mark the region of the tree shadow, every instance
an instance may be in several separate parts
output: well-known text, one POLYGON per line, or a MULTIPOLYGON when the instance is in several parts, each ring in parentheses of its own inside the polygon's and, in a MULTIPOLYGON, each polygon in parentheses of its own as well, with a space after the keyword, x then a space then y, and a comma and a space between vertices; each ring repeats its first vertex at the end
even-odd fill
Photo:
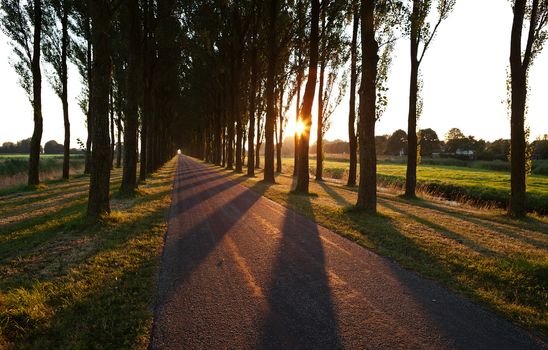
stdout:
POLYGON ((344 207, 350 206, 351 204, 348 200, 341 195, 329 185, 327 184, 323 181, 320 181, 316 183, 332 198, 340 205, 344 207))
MULTIPOLYGON (((453 210, 424 200, 405 200, 401 199, 405 202, 414 205, 429 209, 448 215, 453 216, 462 220, 471 222, 480 226, 483 226, 500 234, 526 242, 538 248, 543 249, 547 249, 547 244, 541 241, 517 233, 513 230, 506 227, 512 225, 511 223, 493 222, 494 219, 487 219, 476 217, 472 215, 463 213, 457 210, 453 210)), ((538 229, 538 225, 548 226, 546 223, 531 218, 526 219, 532 223, 527 226, 527 222, 522 222, 518 221, 514 224, 518 224, 525 227, 518 227, 540 234, 545 234, 547 230, 538 229)))
POLYGON ((387 208, 402 215, 406 216, 415 221, 421 224, 431 228, 437 232, 442 234, 446 237, 475 251, 483 255, 488 254, 494 256, 501 256, 501 254, 464 237, 456 232, 445 227, 441 225, 428 220, 424 218, 410 213, 389 203, 386 200, 382 201, 382 205, 387 208))
MULTIPOLYGON (((265 291, 269 306, 269 312, 261 331, 261 342, 259 348, 341 348, 336 318, 330 291, 329 283, 325 269, 325 259, 322 244, 316 224, 290 209, 286 209, 282 231, 282 236, 272 274, 270 285, 265 291)), ((308 207, 312 211, 309 197, 289 193, 289 202, 299 202, 300 206, 308 207)))

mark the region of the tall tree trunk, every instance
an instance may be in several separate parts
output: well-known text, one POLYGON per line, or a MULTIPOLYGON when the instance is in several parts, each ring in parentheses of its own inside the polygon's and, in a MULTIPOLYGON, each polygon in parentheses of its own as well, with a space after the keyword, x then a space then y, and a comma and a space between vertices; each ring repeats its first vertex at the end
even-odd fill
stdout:
POLYGON ((361 27, 362 59, 362 73, 360 91, 360 118, 359 129, 360 135, 359 139, 360 149, 360 174, 358 196, 356 207, 374 213, 376 212, 376 162, 375 137, 376 107, 375 109, 377 64, 379 59, 378 54, 378 44, 375 39, 374 16, 375 1, 371 0, 362 0, 361 5, 361 27))
POLYGON ((321 59, 320 66, 319 82, 318 97, 318 105, 317 128, 316 159, 316 172, 315 176, 317 181, 323 181, 323 131, 322 133, 323 125, 323 110, 324 106, 323 95, 324 84, 325 64, 324 58, 321 59))
POLYGON ((109 145, 109 87, 111 79, 110 15, 110 1, 90 1, 91 13, 93 24, 92 31, 93 51, 93 60, 92 83, 94 89, 90 103, 92 112, 93 131, 92 136, 92 142, 93 146, 91 160, 91 171, 87 215, 95 219, 106 213, 110 213, 109 197, 110 175, 110 164, 104 160, 109 159, 110 152, 109 145))
POLYGON ((140 140, 141 145, 140 156, 139 182, 145 182, 147 175, 147 165, 148 161, 147 156, 147 139, 149 119, 151 111, 150 73, 151 69, 151 63, 149 51, 150 47, 150 24, 149 20, 150 16, 149 12, 151 11, 149 0, 144 0, 143 13, 143 44, 141 53, 143 58, 141 69, 143 89, 142 100, 142 112, 140 140))
POLYGON ((139 94, 138 87, 140 86, 139 63, 140 54, 141 30, 139 7, 138 0, 130 0, 126 1, 129 24, 128 41, 129 44, 128 51, 127 81, 126 88, 125 125, 124 132, 124 164, 120 192, 132 193, 137 187, 137 174, 138 134, 138 98, 139 94))
POLYGON ((40 64, 42 15, 42 5, 40 0, 34 0, 34 34, 33 41, 34 41, 32 62, 31 65, 33 84, 33 98, 34 120, 34 129, 30 144, 29 168, 28 175, 28 185, 35 186, 39 184, 39 164, 41 145, 41 141, 43 129, 42 109, 41 90, 41 71, 40 64))
MULTIPOLYGON (((420 63, 417 58, 419 41, 418 32, 419 24, 412 22, 410 37, 410 56, 411 68, 410 79, 408 120, 407 165, 406 173, 405 196, 413 199, 416 195, 416 180, 417 158, 417 133, 416 129, 417 119, 417 105, 418 83, 418 72, 420 63)), ((412 21, 416 21, 419 16, 419 5, 418 1, 413 1, 413 8, 412 21)))
MULTIPOLYGON (((300 68, 301 64, 301 58, 299 55, 298 61, 299 69, 297 73, 296 82, 296 104, 295 125, 297 125, 300 121, 299 111, 300 107, 300 100, 301 96, 300 92, 302 81, 302 72, 300 68)), ((294 138, 294 163, 293 176, 297 176, 299 148, 298 146, 299 142, 299 135, 295 131, 294 138)))
POLYGON ((357 73, 356 65, 357 61, 357 37, 359 25, 359 14, 358 5, 354 11, 354 15, 351 48, 351 71, 349 111, 348 127, 349 139, 349 152, 350 159, 348 180, 346 185, 352 187, 356 185, 357 165, 357 137, 355 129, 356 117, 356 95, 357 73))
POLYGON ((514 14, 511 35, 510 63, 511 75, 511 186, 510 201, 508 211, 510 215, 521 217, 526 215, 526 144, 524 123, 527 91, 527 62, 522 62, 522 54, 521 43, 526 4, 526 0, 516 0, 514 4, 514 14))
POLYGON ((251 56, 251 81, 249 103, 249 122, 248 145, 248 151, 247 176, 254 176, 255 163, 255 151, 254 147, 255 129, 256 98, 257 82, 257 49, 253 46, 251 56))
POLYGON ((68 30, 68 12, 69 12, 67 0, 63 0, 63 15, 61 23, 62 25, 62 39, 61 57, 62 71, 61 77, 62 89, 62 97, 61 95, 63 111, 64 131, 64 150, 63 165, 62 178, 66 180, 69 178, 70 166, 70 126, 68 104, 68 72, 67 68, 68 46, 69 41, 68 30))
POLYGON ((276 38, 278 7, 278 0, 269 0, 269 24, 268 29, 268 56, 266 88, 265 92, 266 96, 266 104, 265 137, 265 154, 264 177, 264 181, 270 183, 275 183, 274 168, 274 125, 276 117, 275 108, 275 86, 276 78, 277 50, 276 38))
MULTIPOLYGON (((92 75, 92 41, 91 34, 92 36, 91 20, 89 12, 86 17, 85 24, 86 28, 85 29, 87 45, 87 58, 86 63, 87 65, 86 70, 88 86, 88 109, 86 119, 87 117, 87 135, 85 155, 85 159, 84 174, 90 174, 91 170, 92 141, 93 125, 92 106, 92 102, 91 104, 93 90, 92 75)), ((88 0, 88 10, 91 1, 88 0)))
POLYGON ((122 121, 121 116, 119 113, 116 120, 117 126, 117 132, 116 159, 116 168, 120 168, 121 167, 122 153, 122 121))
POLYGON ((308 194, 309 190, 309 146, 310 130, 312 122, 312 107, 314 98, 317 75, 317 71, 319 44, 319 30, 320 0, 312 0, 311 15, 311 24, 309 56, 309 72, 303 98, 303 106, 300 114, 304 125, 304 130, 301 135, 299 142, 299 154, 297 176, 296 192, 308 194))
POLYGON ((279 109, 278 113, 279 117, 278 134, 278 138, 276 146, 276 155, 277 159, 276 166, 276 172, 281 174, 282 170, 282 156, 281 151, 282 153, 283 139, 283 102, 284 88, 282 87, 280 88, 279 105, 279 109))
POLYGON ((256 157, 255 162, 255 168, 260 168, 260 151, 262 143, 261 140, 261 135, 262 131, 260 127, 260 121, 261 117, 259 114, 257 117, 257 139, 255 157, 256 157))
POLYGON ((112 170, 114 166, 115 144, 115 127, 114 112, 115 106, 114 108, 113 87, 113 83, 111 80, 109 97, 110 119, 110 144, 111 148, 110 159, 111 170, 112 170))

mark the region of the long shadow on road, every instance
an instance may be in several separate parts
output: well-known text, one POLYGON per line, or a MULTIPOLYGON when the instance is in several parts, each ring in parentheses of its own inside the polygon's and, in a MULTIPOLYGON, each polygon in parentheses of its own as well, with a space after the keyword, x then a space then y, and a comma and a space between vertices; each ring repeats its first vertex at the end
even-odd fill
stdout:
MULTIPOLYGON (((317 227, 315 223, 303 217, 292 210, 286 210, 282 231, 282 236, 269 287, 266 292, 270 310, 261 333, 261 348, 341 348, 328 280, 325 269, 325 256, 317 227)), ((288 201, 293 202, 304 196, 304 206, 311 208, 309 197, 300 195, 291 194, 288 201)))

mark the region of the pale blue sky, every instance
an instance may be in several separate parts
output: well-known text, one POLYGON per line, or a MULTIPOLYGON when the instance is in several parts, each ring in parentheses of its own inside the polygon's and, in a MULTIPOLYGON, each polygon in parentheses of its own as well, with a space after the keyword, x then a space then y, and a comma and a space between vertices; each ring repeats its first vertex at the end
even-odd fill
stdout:
MULTIPOLYGON (((509 120, 505 105, 501 102, 506 99, 506 71, 508 64, 512 12, 509 1, 497 0, 458 0, 455 10, 441 26, 437 35, 422 64, 424 110, 419 122, 419 128, 433 128, 441 138, 451 127, 458 127, 466 134, 489 140, 509 137, 509 120)), ((0 33, 0 91, 2 110, 0 114, 0 143, 31 137, 33 125, 31 107, 23 91, 17 83, 17 77, 9 63, 12 53, 4 35, 0 33)), ((404 38, 397 43, 389 83, 389 105, 381 120, 377 124, 377 134, 388 134, 399 128, 406 130, 409 76, 409 42, 404 38)), ((536 60, 530 72, 530 91, 527 123, 531 128, 531 139, 548 133, 548 47, 536 60)), ((60 99, 52 92, 48 82, 44 78, 43 101, 44 128, 43 143, 51 139, 63 140, 63 124, 60 99)), ((76 147, 75 138, 86 139, 85 118, 75 101, 80 92, 80 79, 74 66, 70 72, 69 98, 72 135, 72 146, 76 147)), ((348 98, 345 98, 333 116, 332 127, 325 136, 329 139, 347 139, 348 98)), ((290 120, 294 119, 294 115, 290 115, 290 120)))

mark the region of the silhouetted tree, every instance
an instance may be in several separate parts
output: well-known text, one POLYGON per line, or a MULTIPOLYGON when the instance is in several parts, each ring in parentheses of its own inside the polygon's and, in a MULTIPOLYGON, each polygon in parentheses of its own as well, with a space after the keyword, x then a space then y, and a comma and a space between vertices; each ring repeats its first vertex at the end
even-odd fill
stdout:
POLYGON ((410 16, 408 22, 408 29, 410 37, 410 52, 411 66, 408 121, 408 150, 405 192, 405 196, 410 197, 415 197, 416 183, 417 151, 417 132, 416 128, 419 85, 419 68, 426 52, 434 37, 441 22, 448 17, 454 6, 456 0, 438 0, 436 5, 438 14, 436 21, 431 24, 428 18, 433 5, 432 0, 410 0, 412 3, 410 16))
POLYGON ((314 98, 316 85, 319 48, 319 31, 320 9, 320 4, 319 0, 312 0, 311 13, 311 18, 309 55, 309 68, 307 81, 303 98, 303 104, 300 113, 304 126, 304 130, 301 135, 299 141, 299 151, 297 177, 296 192, 301 193, 308 194, 309 190, 309 144, 310 132, 312 121, 312 106, 314 98))
POLYGON ((529 67, 542 48, 545 41, 548 37, 548 33, 545 29, 548 22, 548 2, 544 0, 513 0, 513 21, 511 33, 510 54, 511 122, 511 189, 510 202, 508 210, 511 215, 518 216, 524 216, 526 212, 526 153, 527 143, 524 123, 527 98, 527 77, 529 67), (523 38, 524 19, 528 19, 528 31, 525 38, 523 38), (525 50, 522 49, 522 43, 525 43, 525 50))
POLYGON ((45 60, 51 64, 54 70, 54 74, 51 78, 52 87, 61 100, 63 112, 64 130, 64 151, 62 179, 69 179, 70 145, 70 127, 68 103, 68 74, 67 63, 70 53, 70 40, 68 31, 69 23, 69 17, 72 7, 72 0, 47 0, 46 5, 47 20, 46 21, 43 50, 45 60))
POLYGON ((2 16, 0 20, 3 31, 11 40, 16 58, 14 62, 14 67, 20 78, 19 82, 24 89, 33 107, 34 129, 30 144, 28 180, 28 185, 35 186, 39 184, 39 161, 43 128, 41 86, 42 79, 40 63, 41 57, 42 23, 43 6, 41 0, 26 1, 12 0, 1 0, 2 16))

